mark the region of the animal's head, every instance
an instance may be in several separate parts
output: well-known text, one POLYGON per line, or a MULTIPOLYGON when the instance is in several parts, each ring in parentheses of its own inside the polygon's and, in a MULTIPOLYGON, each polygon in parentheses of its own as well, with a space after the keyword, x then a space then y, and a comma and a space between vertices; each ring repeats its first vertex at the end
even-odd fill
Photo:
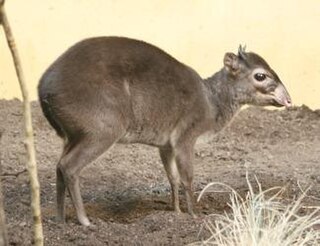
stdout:
POLYGON ((242 104, 248 104, 260 106, 275 106, 279 107, 283 106, 288 107, 292 106, 291 99, 285 87, 276 73, 271 68, 263 58, 256 54, 251 52, 245 52, 245 49, 240 46, 237 55, 233 53, 226 53, 224 59, 224 66, 228 76, 233 81, 231 82, 236 83, 235 87, 239 102, 242 104))

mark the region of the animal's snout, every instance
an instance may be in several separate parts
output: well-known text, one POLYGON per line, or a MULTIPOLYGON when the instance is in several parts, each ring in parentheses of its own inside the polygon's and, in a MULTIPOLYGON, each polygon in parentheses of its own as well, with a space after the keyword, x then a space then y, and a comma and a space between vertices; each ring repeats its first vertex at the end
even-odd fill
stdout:
POLYGON ((283 84, 279 84, 275 90, 274 93, 274 100, 281 106, 285 106, 287 108, 292 107, 292 101, 290 96, 283 84))
POLYGON ((291 98, 287 98, 286 101, 286 105, 284 106, 288 107, 291 107, 292 105, 292 103, 291 98))

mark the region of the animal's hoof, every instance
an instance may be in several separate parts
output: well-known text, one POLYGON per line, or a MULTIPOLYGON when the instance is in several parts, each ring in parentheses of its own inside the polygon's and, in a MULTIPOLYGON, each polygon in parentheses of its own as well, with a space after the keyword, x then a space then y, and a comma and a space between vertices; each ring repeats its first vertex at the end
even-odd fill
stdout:
POLYGON ((88 218, 84 217, 85 218, 79 218, 79 221, 81 225, 86 226, 90 226, 90 222, 88 218))

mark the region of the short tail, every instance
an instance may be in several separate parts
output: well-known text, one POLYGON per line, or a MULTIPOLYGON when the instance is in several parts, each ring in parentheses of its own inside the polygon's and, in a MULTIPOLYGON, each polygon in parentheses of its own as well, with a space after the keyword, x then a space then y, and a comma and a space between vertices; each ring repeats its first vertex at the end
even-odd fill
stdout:
POLYGON ((53 111, 51 104, 50 95, 44 95, 46 96, 40 95, 39 94, 40 103, 42 110, 46 118, 50 124, 55 130, 58 136, 62 137, 60 138, 66 138, 65 133, 59 122, 55 117, 55 113, 53 111))

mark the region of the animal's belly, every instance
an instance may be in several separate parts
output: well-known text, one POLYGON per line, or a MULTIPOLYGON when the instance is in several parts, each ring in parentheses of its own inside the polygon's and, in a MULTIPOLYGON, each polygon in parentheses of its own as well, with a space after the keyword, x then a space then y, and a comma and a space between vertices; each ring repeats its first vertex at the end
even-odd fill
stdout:
POLYGON ((170 132, 168 131, 162 131, 155 129, 144 129, 140 129, 132 130, 127 132, 118 142, 119 143, 125 144, 132 143, 138 143, 145 144, 153 146, 162 146, 166 144, 170 139, 170 132))

